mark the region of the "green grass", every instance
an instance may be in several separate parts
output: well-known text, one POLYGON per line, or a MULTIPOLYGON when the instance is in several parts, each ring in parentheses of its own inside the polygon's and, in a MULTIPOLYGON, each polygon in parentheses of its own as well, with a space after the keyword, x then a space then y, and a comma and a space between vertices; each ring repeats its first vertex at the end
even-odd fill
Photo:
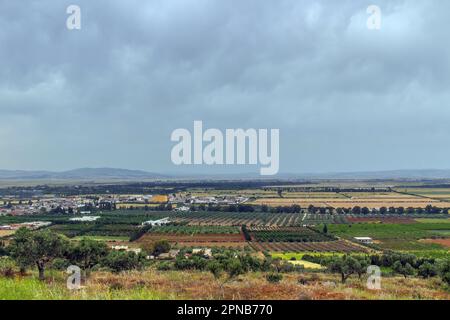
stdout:
POLYGON ((450 223, 450 219, 440 219, 422 218, 417 218, 416 221, 422 223, 450 223))
POLYGON ((413 254, 415 255, 419 258, 425 258, 444 259, 450 259, 450 252, 447 250, 430 250, 426 251, 420 250, 411 250, 405 252, 413 254))
POLYGON ((444 250, 444 248, 441 244, 429 243, 420 242, 416 240, 391 239, 384 239, 380 245, 381 247, 393 250, 406 251, 419 251, 440 250, 444 250))
POLYGON ((386 224, 360 223, 362 224, 342 225, 329 225, 328 228, 329 232, 341 237, 350 238, 358 236, 368 236, 378 240, 389 239, 399 239, 414 240, 436 236, 440 236, 439 232, 446 231, 450 231, 450 224, 446 223, 427 223, 405 224, 386 224))
POLYGON ((61 286, 47 284, 36 279, 32 278, 13 279, 0 277, 0 299, 5 300, 43 300, 66 299, 70 299, 69 291, 61 286))
POLYGON ((48 283, 40 281, 34 277, 20 278, 8 278, 0 277, 0 300, 74 300, 78 299, 89 300, 153 300, 176 299, 177 297, 169 294, 157 292, 147 288, 142 288, 136 287, 129 290, 123 289, 86 290, 70 291, 64 285, 65 282, 59 280, 52 283, 48 283))
POLYGON ((375 240, 380 241, 379 246, 385 249, 400 250, 438 250, 443 248, 440 244, 423 243, 417 240, 435 237, 440 237, 450 235, 450 224, 444 219, 425 219, 421 222, 412 224, 386 224, 382 223, 376 224, 370 223, 366 223, 347 225, 328 225, 329 232, 343 238, 351 239, 358 236, 366 236, 371 237, 375 240))

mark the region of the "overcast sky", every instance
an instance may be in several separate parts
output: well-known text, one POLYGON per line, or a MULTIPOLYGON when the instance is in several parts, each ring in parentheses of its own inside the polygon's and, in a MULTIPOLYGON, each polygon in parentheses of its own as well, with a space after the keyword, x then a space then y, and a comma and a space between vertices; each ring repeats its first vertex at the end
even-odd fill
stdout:
MULTIPOLYGON (((194 120, 202 120, 206 128, 280 128, 280 172, 316 172, 435 168, 450 168, 450 76, 449 1, 435 0, 308 1, 296 0, 85 0, 42 0, 30 1, 0 0, 0 169, 63 170, 79 167, 118 167, 168 173, 181 171, 170 162, 170 133, 177 128, 192 128, 194 120), (371 4, 378 5, 382 11, 381 30, 368 30, 366 8, 371 4), (66 9, 71 3, 81 6, 81 30, 68 30, 66 9)), ((224 172, 224 168, 214 167, 214 172, 224 172)), ((185 170, 203 171, 202 166, 185 170)), ((247 167, 232 170, 250 171, 247 167)))

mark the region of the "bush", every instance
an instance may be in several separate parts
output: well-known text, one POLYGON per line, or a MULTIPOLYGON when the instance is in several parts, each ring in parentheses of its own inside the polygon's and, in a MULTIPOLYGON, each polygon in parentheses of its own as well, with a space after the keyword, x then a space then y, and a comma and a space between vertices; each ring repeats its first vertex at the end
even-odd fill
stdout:
POLYGON ((71 264, 67 259, 61 258, 56 258, 52 263, 52 267, 57 270, 66 270, 71 264))
POLYGON ((407 277, 408 276, 413 276, 415 272, 414 268, 407 262, 403 264, 400 260, 397 260, 392 266, 393 271, 404 276, 406 279, 407 277))
POLYGON ((153 247, 152 254, 155 256, 159 256, 160 254, 169 252, 169 251, 171 247, 168 241, 164 240, 160 240, 153 243, 153 247))
POLYGON ((162 271, 163 271, 173 270, 173 265, 172 263, 167 261, 164 261, 160 263, 157 266, 157 270, 162 271))
POLYGON ((3 258, 0 258, 0 275, 4 276, 5 277, 11 277, 14 275, 14 271, 15 265, 14 261, 9 258, 3 258))
POLYGON ((138 269, 142 267, 145 259, 143 255, 132 252, 112 251, 105 259, 103 263, 106 267, 110 268, 114 272, 118 272, 135 269, 138 269))
POLYGON ((7 250, 4 242, 2 241, 0 241, 0 257, 3 256, 4 256, 8 255, 8 251, 7 250))
POLYGON ((442 279, 446 284, 450 286, 450 260, 445 260, 440 267, 440 274, 442 279))
POLYGON ((423 278, 428 278, 436 276, 438 272, 437 273, 437 269, 435 265, 428 262, 424 262, 419 268, 418 271, 418 275, 422 277, 423 278))
POLYGON ((270 273, 266 275, 266 280, 271 283, 277 283, 281 281, 283 277, 282 274, 278 273, 270 273))
POLYGON ((130 236, 130 242, 136 241, 149 231, 152 227, 151 225, 144 225, 144 226, 140 228, 136 231, 130 236))

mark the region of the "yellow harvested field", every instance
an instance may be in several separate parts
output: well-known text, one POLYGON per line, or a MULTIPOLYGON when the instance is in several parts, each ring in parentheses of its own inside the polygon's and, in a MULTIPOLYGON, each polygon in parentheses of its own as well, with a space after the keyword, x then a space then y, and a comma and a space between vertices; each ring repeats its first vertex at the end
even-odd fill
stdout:
POLYGON ((4 237, 12 235, 15 233, 15 230, 0 230, 0 237, 4 237))
POLYGON ((309 269, 324 269, 324 267, 319 264, 310 262, 309 261, 301 260, 296 260, 294 261, 287 261, 290 263, 294 265, 302 265, 304 268, 309 269))
POLYGON ((326 203, 327 205, 335 208, 339 207, 344 208, 351 208, 357 206, 370 208, 368 209, 376 208, 387 207, 385 208, 394 207, 402 207, 406 208, 410 207, 417 208, 424 208, 430 205, 440 208, 450 207, 450 202, 441 202, 427 201, 424 199, 426 201, 413 201, 415 202, 407 201, 357 201, 339 202, 335 201, 326 203))
POLYGON ((333 200, 335 199, 303 199, 281 198, 264 198, 262 199, 258 199, 252 202, 249 202, 249 204, 263 205, 274 206, 288 206, 297 204, 303 207, 308 206, 311 204, 318 207, 324 207, 326 206, 325 202, 328 201, 333 200))
POLYGON ((150 208, 151 207, 155 207, 159 205, 155 204, 151 204, 135 203, 117 203, 116 206, 117 209, 127 209, 131 207, 136 208, 142 208, 146 207, 146 206, 150 208))
POLYGON ((369 192, 337 193, 331 193, 319 192, 314 196, 307 198, 306 195, 312 195, 315 193, 308 193, 295 193, 301 196, 297 198, 291 197, 286 197, 258 198, 248 204, 275 206, 289 206, 295 204, 305 208, 311 205, 318 207, 351 208, 356 206, 365 207, 370 209, 384 207, 405 207, 424 208, 429 205, 441 208, 450 207, 450 201, 444 201, 437 199, 432 199, 418 196, 388 192, 377 192, 373 193, 369 192))
POLYGON ((153 203, 167 203, 168 201, 168 196, 166 195, 155 195, 151 198, 150 202, 153 203))

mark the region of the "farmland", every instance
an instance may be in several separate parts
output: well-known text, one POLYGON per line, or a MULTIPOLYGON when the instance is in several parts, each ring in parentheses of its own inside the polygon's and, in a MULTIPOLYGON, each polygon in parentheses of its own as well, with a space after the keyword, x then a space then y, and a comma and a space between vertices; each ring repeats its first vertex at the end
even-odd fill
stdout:
MULTIPOLYGON (((142 279, 143 274, 165 282, 163 273, 168 271, 175 287, 180 283, 182 273, 208 282, 207 267, 210 258, 217 262, 225 256, 239 257, 239 263, 255 257, 261 261, 251 265, 260 268, 269 265, 283 275, 284 283, 294 291, 296 286, 291 283, 291 274, 306 275, 313 271, 320 278, 332 280, 327 259, 342 258, 349 256, 364 259, 374 255, 411 253, 419 259, 449 259, 450 220, 447 210, 450 206, 448 189, 440 190, 410 187, 403 189, 381 187, 374 190, 364 185, 357 187, 347 186, 341 190, 335 187, 315 185, 238 187, 192 188, 177 185, 172 187, 157 188, 159 194, 167 190, 171 193, 160 199, 168 203, 138 203, 149 196, 128 191, 127 195, 90 195, 78 199, 83 203, 89 202, 89 213, 99 219, 71 221, 72 217, 83 218, 81 212, 54 210, 22 215, 6 214, 0 216, 0 226, 39 221, 52 223, 44 229, 69 238, 71 245, 75 246, 86 241, 106 244, 110 250, 139 251, 148 254, 144 267, 136 267, 134 279, 142 279), (150 255, 149 250, 164 242, 175 253, 160 259, 157 254, 150 255), (374 244, 364 245, 356 241, 353 237, 371 237, 374 244), (100 202, 121 199, 114 205, 108 206, 100 202), (209 248, 213 258, 201 256, 209 248)), ((205 293, 173 292, 167 295, 157 291, 136 292, 135 288, 119 275, 114 273, 106 265, 95 271, 90 284, 92 297, 117 298, 129 293, 131 297, 203 297, 205 293), (108 295, 106 278, 114 282, 122 281, 130 290, 126 289, 116 295, 108 295)), ((257 282, 269 275, 259 269, 241 276, 239 280, 254 281, 267 289, 267 285, 257 282)), ((3 246, 10 243, 15 230, 0 230, 0 254, 3 246)), ((264 293, 248 293, 235 285, 226 287, 225 297, 233 291, 252 297, 264 297, 264 293)), ((28 279, 22 283, 4 282, 9 287, 36 284, 28 279)), ((9 207, 33 200, 24 198, 7 203, 9 207)), ((216 287, 211 284, 209 297, 217 297, 216 287)), ((394 275, 392 268, 383 266, 382 270, 390 276, 394 275)), ((57 287, 55 293, 68 298, 67 293, 57 287)), ((55 201, 68 202, 67 198, 62 197, 55 201)), ((194 283, 184 283, 195 288, 194 283)), ((52 276, 58 272, 52 269, 52 276)), ((285 297, 292 297, 287 291, 285 297)))
POLYGON ((159 240, 166 240, 172 243, 187 243, 192 242, 208 244, 209 243, 232 242, 243 242, 244 238, 239 234, 204 234, 198 233, 194 235, 188 234, 159 233, 147 233, 137 241, 140 243, 153 242, 159 240))
POLYGON ((269 214, 260 212, 240 212, 236 213, 232 212, 192 212, 184 214, 178 214, 173 216, 175 222, 188 223, 188 225, 200 225, 208 226, 206 225, 219 226, 240 226, 245 224, 250 226, 255 225, 280 226, 293 226, 301 224, 302 215, 294 213, 290 214, 280 213, 269 214))
POLYGON ((446 233, 450 231, 450 225, 447 220, 436 219, 438 220, 427 219, 417 221, 414 223, 357 223, 346 225, 330 225, 329 229, 331 233, 343 238, 352 239, 353 237, 364 236, 372 237, 378 246, 385 249, 402 250, 422 250, 445 249, 440 245, 439 241, 435 242, 432 241, 427 243, 418 240, 433 238, 436 239, 445 237, 446 233))
POLYGON ((368 252, 367 248, 361 246, 348 241, 342 240, 336 240, 338 241, 320 242, 251 242, 250 244, 252 248, 259 251, 282 252, 292 252, 296 253, 301 252, 320 252, 327 253, 331 252, 336 253, 349 253, 368 252))
POLYGON ((430 192, 426 193, 422 191, 415 193, 417 191, 407 189, 409 193, 398 192, 394 191, 388 192, 298 192, 287 192, 282 194, 282 197, 278 196, 269 197, 266 195, 263 197, 258 197, 252 202, 256 205, 281 206, 292 205, 296 204, 305 207, 312 205, 316 207, 351 208, 355 206, 366 207, 370 209, 384 207, 405 207, 424 208, 429 205, 444 208, 450 207, 450 193, 443 192, 438 195, 430 192))
POLYGON ((240 229, 236 227, 220 226, 189 226, 183 225, 184 226, 171 225, 168 226, 160 226, 154 227, 148 231, 151 233, 158 233, 163 234, 168 233, 189 235, 204 234, 240 234, 240 229))
POLYGON ((326 235, 309 228, 305 227, 287 227, 283 228, 265 227, 257 227, 249 229, 249 232, 252 240, 260 242, 322 242, 327 241, 334 240, 333 236, 326 235))

